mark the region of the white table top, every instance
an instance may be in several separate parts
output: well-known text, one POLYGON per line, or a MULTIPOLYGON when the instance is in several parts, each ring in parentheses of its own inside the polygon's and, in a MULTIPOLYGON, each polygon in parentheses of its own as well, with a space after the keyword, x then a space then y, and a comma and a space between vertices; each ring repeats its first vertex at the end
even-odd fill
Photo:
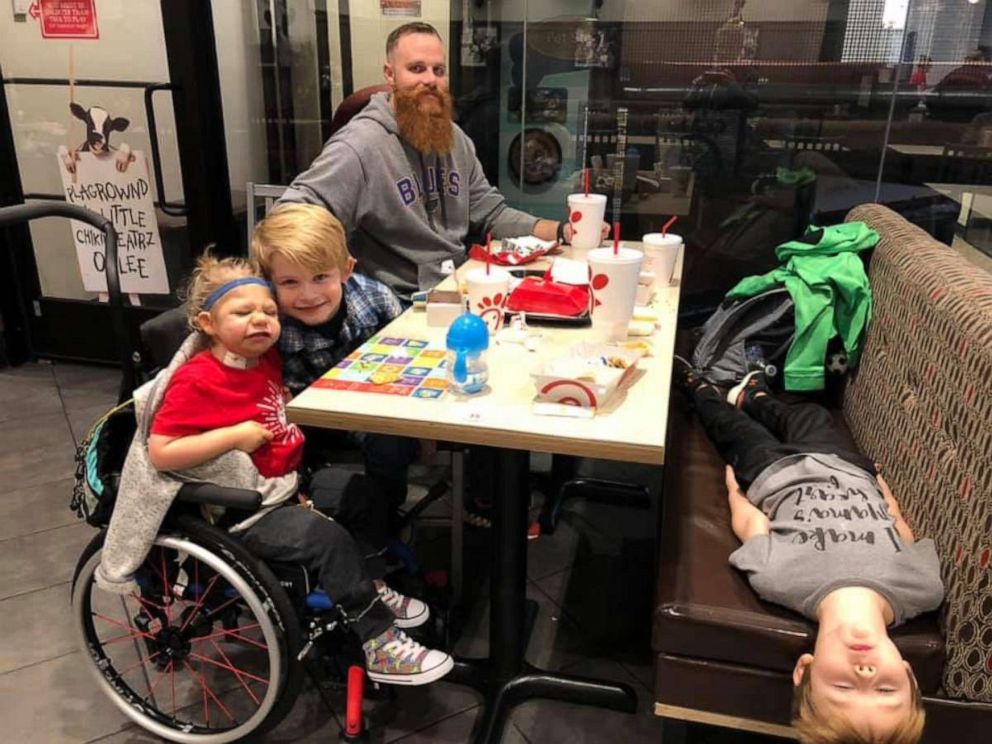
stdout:
MULTIPOLYGON (((658 286, 652 306, 658 311, 660 326, 650 338, 652 356, 641 359, 630 385, 593 418, 585 419, 532 413, 535 388, 530 372, 545 360, 565 354, 572 345, 588 340, 587 328, 542 328, 544 339, 536 352, 528 352, 520 344, 492 343, 488 352, 489 384, 485 392, 472 396, 459 396, 449 392, 441 400, 426 400, 376 393, 309 388, 292 400, 286 410, 291 421, 305 425, 399 435, 411 437, 652 464, 664 463, 670 383, 683 257, 680 253, 671 286, 658 286)), ((412 307, 382 330, 384 335, 423 339, 443 345, 447 328, 428 328, 425 311, 412 307)), ((624 241, 624 246, 639 247, 639 243, 624 241)), ((523 268, 542 268, 537 262, 523 268)))

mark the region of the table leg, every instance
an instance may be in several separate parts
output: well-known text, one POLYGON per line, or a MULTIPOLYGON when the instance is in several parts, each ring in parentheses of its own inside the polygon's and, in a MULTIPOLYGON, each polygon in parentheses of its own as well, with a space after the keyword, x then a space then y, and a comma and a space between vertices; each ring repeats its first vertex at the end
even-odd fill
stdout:
POLYGON ((496 456, 493 527, 490 622, 490 656, 488 660, 458 662, 447 680, 472 686, 484 694, 483 714, 477 725, 473 741, 477 744, 496 744, 500 739, 507 716, 515 705, 532 698, 546 698, 634 713, 637 705, 636 694, 630 686, 569 675, 546 672, 530 666, 524 659, 527 638, 525 614, 529 453, 523 451, 499 450, 496 456))

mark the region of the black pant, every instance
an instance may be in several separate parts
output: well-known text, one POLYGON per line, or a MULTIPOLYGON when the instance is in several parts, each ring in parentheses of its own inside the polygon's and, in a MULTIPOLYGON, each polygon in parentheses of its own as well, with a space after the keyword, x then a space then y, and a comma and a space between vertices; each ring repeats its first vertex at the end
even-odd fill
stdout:
POLYGON ((704 428, 725 461, 733 467, 737 481, 745 491, 766 467, 785 456, 808 453, 834 454, 874 475, 876 471, 872 461, 850 448, 848 439, 825 408, 813 403, 786 404, 770 395, 746 397, 743 410, 731 405, 713 388, 704 386, 695 391, 694 402, 704 428))
MULTIPOLYGON (((329 468, 316 473, 311 482, 309 495, 316 508, 329 516, 323 516, 293 501, 274 509, 240 534, 248 549, 259 558, 287 563, 299 563, 317 575, 321 587, 339 606, 351 623, 352 628, 363 642, 379 635, 393 625, 395 617, 392 611, 381 602, 372 580, 382 559, 379 551, 368 544, 361 545, 342 523, 330 517, 338 513, 346 520, 360 525, 370 517, 361 505, 368 502, 369 485, 362 475, 329 468)), ((369 538, 369 533, 362 531, 363 541, 369 538)))
POLYGON ((305 492, 319 511, 344 526, 357 543, 364 558, 367 571, 373 579, 382 578, 386 572, 386 563, 383 557, 387 547, 387 527, 391 506, 386 496, 371 478, 339 468, 325 467, 312 474, 305 492))

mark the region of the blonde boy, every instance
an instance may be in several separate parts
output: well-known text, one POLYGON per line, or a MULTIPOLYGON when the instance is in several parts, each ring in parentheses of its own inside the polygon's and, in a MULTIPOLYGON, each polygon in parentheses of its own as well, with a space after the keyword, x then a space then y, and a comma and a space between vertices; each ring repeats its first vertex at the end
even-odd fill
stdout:
POLYGON ((706 381, 685 359, 674 357, 674 383, 688 395, 709 438, 726 462, 726 482, 732 529, 742 544, 728 559, 733 566, 746 573, 751 586, 763 599, 790 608, 819 624, 813 654, 802 654, 794 667, 794 723, 804 744, 912 744, 921 738, 925 718, 920 693, 912 671, 889 636, 888 628, 939 606, 943 597, 939 562, 932 539, 915 539, 877 465, 853 448, 827 410, 813 403, 788 404, 777 399, 767 385, 763 371, 748 372, 741 383, 725 393, 706 381))
MULTIPOLYGON (((386 285, 355 272, 356 260, 349 254, 342 224, 325 208, 309 204, 285 204, 277 207, 257 225, 252 240, 252 253, 263 275, 273 283, 282 320, 279 348, 283 359, 285 384, 294 395, 302 391, 403 311, 400 301, 386 285)), ((402 504, 406 496, 407 467, 419 456, 419 443, 415 440, 383 435, 353 433, 345 437, 349 442, 360 446, 365 457, 367 474, 376 481, 394 505, 402 504)), ((334 446, 339 441, 322 441, 323 446, 334 446)))

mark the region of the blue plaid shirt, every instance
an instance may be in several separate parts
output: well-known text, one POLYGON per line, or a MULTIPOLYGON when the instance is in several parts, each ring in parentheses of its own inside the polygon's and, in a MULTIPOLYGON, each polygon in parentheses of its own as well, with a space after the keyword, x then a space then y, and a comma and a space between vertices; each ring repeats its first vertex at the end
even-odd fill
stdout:
POLYGON ((292 318, 283 316, 279 346, 283 360, 284 383, 295 396, 403 311, 400 301, 386 285, 363 275, 353 274, 343 285, 343 303, 336 316, 320 326, 308 326, 292 318))

